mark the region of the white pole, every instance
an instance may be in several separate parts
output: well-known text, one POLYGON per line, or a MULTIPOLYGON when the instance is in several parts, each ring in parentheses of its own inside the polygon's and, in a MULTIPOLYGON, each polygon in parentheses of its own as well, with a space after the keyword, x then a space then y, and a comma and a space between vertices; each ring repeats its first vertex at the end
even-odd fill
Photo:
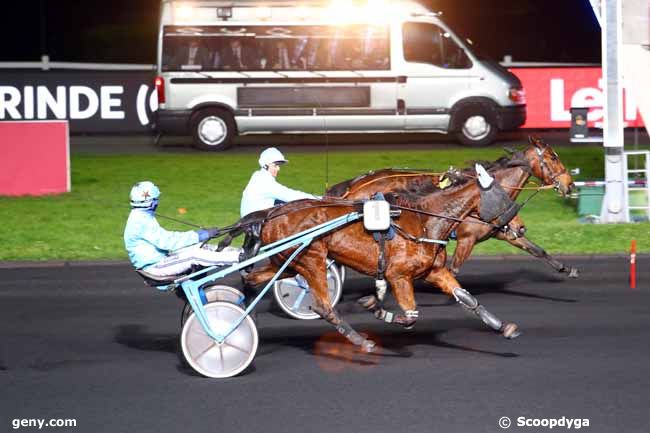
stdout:
POLYGON ((622 43, 622 0, 601 0, 602 48, 602 64, 604 95, 604 109, 603 130, 605 153, 605 194, 601 211, 600 223, 615 223, 628 222, 625 189, 627 175, 624 171, 624 135, 622 85, 622 75, 619 66, 619 55, 622 43))

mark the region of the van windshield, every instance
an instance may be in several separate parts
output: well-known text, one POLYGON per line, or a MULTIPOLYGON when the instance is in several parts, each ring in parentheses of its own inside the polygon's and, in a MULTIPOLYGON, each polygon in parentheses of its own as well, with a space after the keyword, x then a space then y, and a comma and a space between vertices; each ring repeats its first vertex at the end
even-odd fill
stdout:
POLYGON ((206 71, 279 70, 390 70, 390 54, 389 31, 387 26, 365 25, 343 26, 164 26, 161 70, 166 71, 199 70, 206 71))

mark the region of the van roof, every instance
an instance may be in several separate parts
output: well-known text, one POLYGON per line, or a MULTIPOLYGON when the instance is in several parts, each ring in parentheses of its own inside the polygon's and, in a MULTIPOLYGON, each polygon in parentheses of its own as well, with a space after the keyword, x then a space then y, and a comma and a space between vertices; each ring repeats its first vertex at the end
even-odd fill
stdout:
MULTIPOLYGON (((325 7, 332 4, 334 0, 303 0, 299 1, 291 0, 193 0, 188 2, 187 0, 162 0, 162 3, 187 3, 199 5, 202 7, 216 6, 214 7, 290 7, 317 6, 325 7)), ((424 5, 412 0, 378 0, 383 3, 398 3, 407 6, 416 6, 428 10, 424 5)), ((367 4, 369 0, 339 0, 342 2, 350 4, 367 4)))
MULTIPOLYGON (((297 11, 311 10, 316 11, 321 9, 328 10, 347 10, 347 14, 359 16, 359 10, 364 9, 376 18, 382 21, 386 19, 395 18, 395 11, 399 16, 416 15, 422 15, 435 16, 439 15, 417 1, 409 0, 305 0, 299 1, 277 0, 190 0, 162 0, 163 8, 163 22, 169 23, 176 21, 175 14, 171 14, 171 9, 184 8, 190 8, 196 11, 193 18, 199 21, 212 21, 216 19, 220 8, 230 9, 228 17, 230 21, 251 20, 266 14, 265 20, 272 21, 296 15, 297 11), (268 13, 260 15, 260 10, 267 10, 268 13), (209 12, 213 8, 217 13, 209 12)), ((335 20, 340 19, 342 13, 329 13, 335 20)), ((326 18, 319 17, 318 22, 326 18)), ((364 16, 365 12, 361 11, 360 15, 364 16)), ((372 19, 372 17, 365 17, 364 19, 372 19)), ((312 11, 309 15, 314 16, 312 11)))

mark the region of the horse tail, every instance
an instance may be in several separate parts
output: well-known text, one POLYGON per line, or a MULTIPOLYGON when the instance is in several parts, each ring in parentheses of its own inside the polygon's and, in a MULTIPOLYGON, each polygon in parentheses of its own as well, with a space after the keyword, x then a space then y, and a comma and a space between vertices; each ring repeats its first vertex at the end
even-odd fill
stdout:
POLYGON ((217 250, 220 251, 230 245, 234 238, 238 237, 243 233, 257 237, 259 238, 261 226, 266 219, 271 209, 266 209, 249 214, 243 217, 236 223, 230 226, 221 229, 222 233, 220 234, 225 234, 224 238, 219 242, 217 250))

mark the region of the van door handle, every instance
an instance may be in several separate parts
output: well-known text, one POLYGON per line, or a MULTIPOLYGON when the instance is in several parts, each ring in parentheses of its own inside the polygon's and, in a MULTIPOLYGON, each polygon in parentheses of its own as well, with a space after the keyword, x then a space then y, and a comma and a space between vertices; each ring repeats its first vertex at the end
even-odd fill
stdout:
POLYGON ((406 113, 405 102, 403 99, 397 99, 397 114, 399 115, 403 115, 406 113))

